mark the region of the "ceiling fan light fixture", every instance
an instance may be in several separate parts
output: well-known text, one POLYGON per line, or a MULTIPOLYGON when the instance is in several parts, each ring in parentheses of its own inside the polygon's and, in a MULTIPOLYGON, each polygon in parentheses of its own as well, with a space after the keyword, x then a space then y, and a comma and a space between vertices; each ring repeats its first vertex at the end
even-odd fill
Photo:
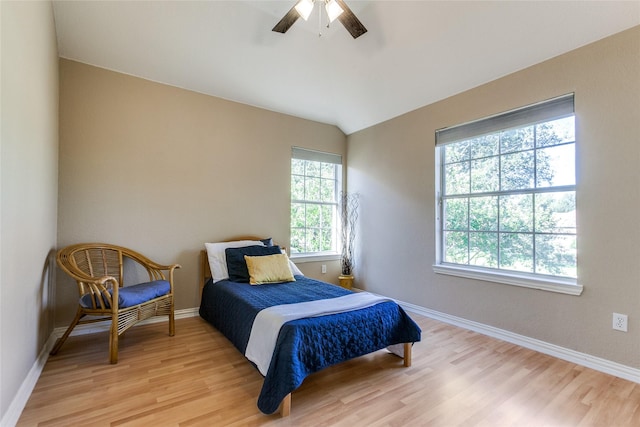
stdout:
POLYGON ((325 4, 325 8, 330 22, 332 23, 335 19, 339 17, 344 11, 340 5, 335 1, 337 0, 328 0, 325 4))
MULTIPOLYGON (((330 22, 332 22, 337 18, 354 39, 358 38, 367 32, 366 28, 355 15, 347 5, 344 0, 317 0, 324 3, 326 12, 330 22)), ((295 4, 281 19, 273 28, 272 31, 285 34, 300 17, 307 21, 313 10, 316 0, 302 0, 297 0, 295 4)), ((322 13, 319 9, 318 18, 319 29, 322 24, 322 13)))
POLYGON ((309 17, 313 9, 314 4, 312 0, 301 0, 296 4, 295 8, 299 15, 306 21, 309 17))

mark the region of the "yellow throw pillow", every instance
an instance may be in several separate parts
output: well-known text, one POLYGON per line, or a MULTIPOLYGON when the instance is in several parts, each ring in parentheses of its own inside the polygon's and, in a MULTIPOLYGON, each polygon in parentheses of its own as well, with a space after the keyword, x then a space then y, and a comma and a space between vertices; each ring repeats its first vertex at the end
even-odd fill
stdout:
POLYGON ((250 277, 250 284, 255 285, 271 283, 288 282, 296 281, 290 268, 287 255, 283 254, 273 254, 275 255, 257 256, 244 256, 247 265, 247 269, 250 277))

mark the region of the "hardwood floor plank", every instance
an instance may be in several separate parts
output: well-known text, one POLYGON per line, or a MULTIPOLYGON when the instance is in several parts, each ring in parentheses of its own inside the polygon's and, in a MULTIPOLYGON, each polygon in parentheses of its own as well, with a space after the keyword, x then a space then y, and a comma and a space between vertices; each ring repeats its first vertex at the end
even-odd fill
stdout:
POLYGON ((383 350, 326 369, 307 378, 300 388, 293 393, 291 416, 285 419, 260 413, 255 404, 262 385, 262 376, 217 330, 198 317, 176 320, 176 336, 169 337, 164 323, 133 327, 120 342, 118 365, 109 365, 107 333, 71 337, 57 355, 49 359, 19 420, 18 426, 246 426, 509 426, 640 426, 640 385, 466 330, 412 314, 423 330, 423 341, 413 346, 412 367, 404 368, 402 359, 383 350))

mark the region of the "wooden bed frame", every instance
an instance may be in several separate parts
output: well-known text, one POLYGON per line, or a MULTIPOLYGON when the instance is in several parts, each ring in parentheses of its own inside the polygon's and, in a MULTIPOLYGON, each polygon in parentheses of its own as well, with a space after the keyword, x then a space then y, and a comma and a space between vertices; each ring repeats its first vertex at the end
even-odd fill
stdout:
MULTIPOLYGON (((201 250, 200 255, 201 266, 200 275, 200 290, 201 296, 204 286, 211 277, 210 267, 206 250, 201 250)), ((282 400, 278 410, 282 417, 286 417, 290 415, 291 409, 291 392, 282 400)), ((404 343, 404 367, 410 367, 412 362, 412 343, 404 343)), ((254 236, 242 236, 236 238, 225 240, 228 241, 251 240, 260 240, 262 239, 254 236)))

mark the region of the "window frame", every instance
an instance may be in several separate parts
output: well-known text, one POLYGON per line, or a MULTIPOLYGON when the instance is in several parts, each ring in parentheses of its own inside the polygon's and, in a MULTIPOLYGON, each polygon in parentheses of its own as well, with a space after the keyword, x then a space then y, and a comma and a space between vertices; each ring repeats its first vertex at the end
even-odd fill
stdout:
MULTIPOLYGON (((444 262, 444 204, 443 200, 445 167, 444 156, 444 145, 502 131, 552 121, 562 117, 575 116, 574 103, 574 93, 563 96, 460 125, 442 129, 436 131, 435 164, 435 195, 436 261, 433 267, 435 273, 555 292, 572 295, 581 295, 583 288, 577 278, 525 272, 504 269, 444 262)), ((535 186, 531 189, 514 191, 514 193, 540 194, 546 192, 577 191, 577 182, 572 185, 555 186, 550 188, 535 186)), ((491 195, 508 195, 509 191, 500 189, 491 195)), ((468 193, 457 195, 469 197, 474 194, 471 188, 468 193)), ((534 229, 531 233, 535 239, 536 233, 534 229)), ((577 135, 573 143, 577 147, 577 135)), ((499 165, 499 174, 503 168, 499 165)), ((533 150, 539 149, 534 146, 533 150)), ((578 233, 576 228, 576 239, 578 233)))
MULTIPOLYGON (((327 261, 336 260, 340 258, 339 247, 340 247, 339 220, 339 195, 342 190, 343 182, 343 171, 342 156, 337 154, 325 152, 299 147, 292 147, 292 151, 290 165, 290 211, 294 203, 297 203, 324 206, 331 206, 334 214, 331 230, 333 249, 327 251, 305 252, 293 252, 293 242, 294 230, 291 213, 289 226, 290 234, 289 241, 290 253, 290 257, 296 259, 296 262, 304 262, 327 261), (327 202, 304 199, 293 199, 294 195, 292 189, 294 173, 292 165, 294 159, 300 160, 311 161, 334 165, 334 202, 327 202)), ((306 172, 302 176, 306 177, 306 172)), ((307 230, 306 225, 303 229, 307 230)))

